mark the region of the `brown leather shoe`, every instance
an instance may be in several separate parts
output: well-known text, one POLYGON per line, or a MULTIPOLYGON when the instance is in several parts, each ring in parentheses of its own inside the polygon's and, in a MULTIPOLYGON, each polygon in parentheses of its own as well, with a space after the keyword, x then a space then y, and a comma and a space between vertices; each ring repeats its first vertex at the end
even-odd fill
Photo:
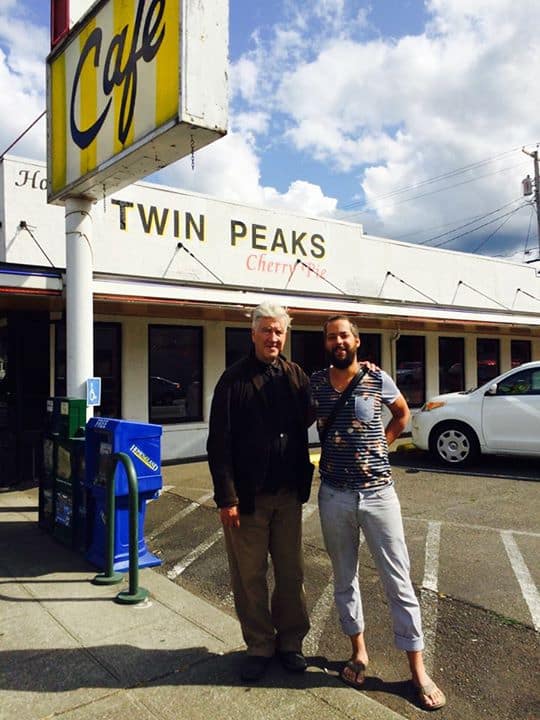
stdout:
POLYGON ((301 652, 289 651, 280 651, 278 654, 278 658, 285 669, 290 672, 304 672, 307 668, 307 663, 305 657, 301 652))

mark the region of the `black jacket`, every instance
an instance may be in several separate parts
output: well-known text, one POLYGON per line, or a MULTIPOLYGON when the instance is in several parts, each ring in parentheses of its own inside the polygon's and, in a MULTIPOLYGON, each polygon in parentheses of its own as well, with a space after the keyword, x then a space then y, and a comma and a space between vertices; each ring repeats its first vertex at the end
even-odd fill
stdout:
MULTIPOLYGON (((209 465, 215 492, 214 497, 218 507, 239 506, 240 513, 248 514, 253 513, 257 486, 268 470, 271 436, 267 423, 269 413, 265 411, 265 393, 261 391, 263 383, 259 363, 253 353, 227 369, 222 375, 215 388, 211 409, 207 447, 209 465)), ((290 384, 292 400, 290 411, 292 416, 291 426, 296 434, 295 441, 296 453, 294 469, 299 500, 306 503, 310 495, 313 467, 309 460, 308 439, 308 428, 314 420, 314 411, 308 378, 300 367, 280 356, 278 361, 290 384)))

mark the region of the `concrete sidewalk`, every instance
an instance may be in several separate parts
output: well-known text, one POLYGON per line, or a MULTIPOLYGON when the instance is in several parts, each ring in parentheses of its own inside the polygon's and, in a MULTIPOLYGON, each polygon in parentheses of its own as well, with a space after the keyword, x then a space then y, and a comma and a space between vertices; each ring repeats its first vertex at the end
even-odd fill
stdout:
POLYGON ((33 720, 55 716, 75 720, 128 717, 132 720, 145 720, 189 718, 250 719, 316 718, 320 720, 398 720, 402 717, 361 693, 345 687, 335 676, 325 671, 321 658, 311 658, 308 672, 300 676, 288 674, 275 662, 262 682, 251 686, 240 682, 238 674, 243 644, 237 621, 149 568, 140 572, 140 585, 150 591, 150 599, 138 605, 124 606, 112 600, 128 583, 101 588, 90 583, 96 572, 80 555, 58 543, 37 525, 37 489, 0 492, 0 719, 33 720))

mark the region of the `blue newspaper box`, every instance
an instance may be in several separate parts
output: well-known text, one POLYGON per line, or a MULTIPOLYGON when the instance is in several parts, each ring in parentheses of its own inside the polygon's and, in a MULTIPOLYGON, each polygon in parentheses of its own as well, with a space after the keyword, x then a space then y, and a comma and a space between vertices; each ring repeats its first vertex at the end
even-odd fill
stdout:
MULTIPOLYGON (((147 501, 157 497, 162 486, 161 465, 161 443, 162 427, 158 425, 99 417, 89 419, 86 427, 85 468, 85 483, 93 500, 93 521, 90 544, 86 558, 100 569, 106 569, 106 519, 107 481, 112 454, 122 452, 130 457, 134 465, 138 487, 138 549, 139 567, 157 566, 162 562, 147 549, 144 538, 144 524, 147 501)), ((129 514, 127 474, 122 463, 117 462, 115 474, 115 510, 114 571, 127 572, 129 568, 129 514)))

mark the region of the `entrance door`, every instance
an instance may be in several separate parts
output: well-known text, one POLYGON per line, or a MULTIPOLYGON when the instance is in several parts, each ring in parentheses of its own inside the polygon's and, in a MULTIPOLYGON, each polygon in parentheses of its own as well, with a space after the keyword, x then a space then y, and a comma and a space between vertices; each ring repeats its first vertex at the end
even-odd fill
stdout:
POLYGON ((46 401, 49 394, 49 313, 31 313, 13 312, 6 315, 4 324, 0 328, 0 406, 0 487, 34 481, 39 477, 42 437, 45 419, 46 401))
POLYGON ((0 327, 0 487, 10 485, 15 477, 16 455, 16 437, 14 428, 10 428, 9 418, 11 409, 10 405, 11 389, 9 374, 11 368, 8 362, 8 335, 7 318, 2 318, 3 323, 0 327))

